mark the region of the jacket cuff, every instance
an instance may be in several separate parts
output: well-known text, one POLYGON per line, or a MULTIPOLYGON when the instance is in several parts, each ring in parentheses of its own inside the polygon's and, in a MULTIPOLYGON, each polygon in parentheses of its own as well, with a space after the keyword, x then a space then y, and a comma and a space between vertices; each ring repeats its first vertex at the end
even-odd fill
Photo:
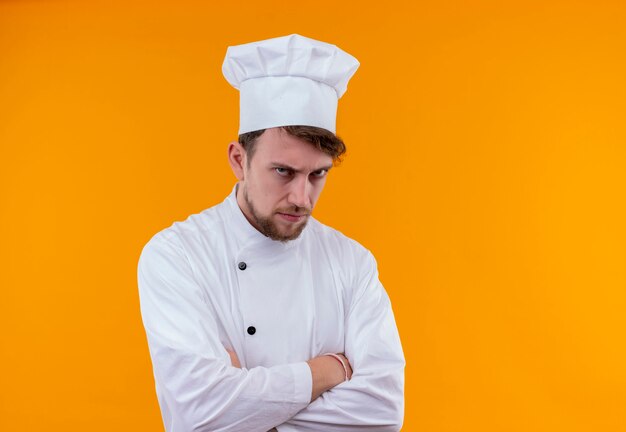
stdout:
POLYGON ((301 362, 295 363, 289 365, 292 371, 294 378, 294 402, 308 405, 311 399, 312 385, 312 374, 309 365, 305 362, 301 362))

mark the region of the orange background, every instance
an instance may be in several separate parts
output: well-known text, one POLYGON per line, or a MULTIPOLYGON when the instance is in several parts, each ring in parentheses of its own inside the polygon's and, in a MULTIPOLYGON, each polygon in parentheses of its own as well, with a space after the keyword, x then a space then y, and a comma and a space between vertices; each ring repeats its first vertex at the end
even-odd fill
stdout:
POLYGON ((626 379, 626 4, 622 1, 450 1, 361 3, 357 2, 43 1, 0 1, 0 327, 0 431, 162 431, 147 346, 138 307, 136 264, 142 246, 160 229, 223 200, 235 182, 226 161, 226 144, 237 137, 238 95, 221 76, 221 64, 227 46, 296 32, 336 44, 357 57, 362 64, 340 104, 338 131, 350 147, 343 165, 332 172, 315 215, 370 248, 379 261, 381 278, 392 299, 407 358, 405 431, 626 431, 626 379))

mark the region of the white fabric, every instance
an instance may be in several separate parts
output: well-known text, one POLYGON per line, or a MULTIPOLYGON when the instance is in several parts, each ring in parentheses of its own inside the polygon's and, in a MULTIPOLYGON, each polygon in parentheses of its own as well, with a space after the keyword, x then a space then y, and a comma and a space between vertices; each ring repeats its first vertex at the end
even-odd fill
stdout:
POLYGON ((224 202, 175 224, 154 236, 145 247, 139 260, 138 277, 142 314, 153 364, 157 394, 167 432, 212 431, 266 432, 276 426, 279 431, 396 431, 400 429, 403 415, 404 358, 389 299, 378 279, 376 263, 371 253, 357 243, 312 218, 298 239, 285 243, 270 240, 251 226, 239 208, 233 191, 224 202), (351 379, 337 386, 310 403, 312 379, 306 360, 328 352, 345 352, 354 372, 351 379), (232 367, 226 348, 234 349, 241 361, 242 369, 232 367), (251 325, 257 330, 252 336, 246 331, 251 325), (245 271, 238 268, 241 261, 246 263, 245 271))
POLYGON ((234 87, 240 90, 240 123, 239 134, 272 127, 292 125, 304 125, 320 127, 336 133, 336 121, 337 101, 346 91, 348 82, 359 66, 359 62, 352 56, 333 45, 298 35, 292 35, 229 47, 223 63, 222 70, 227 81, 234 87))

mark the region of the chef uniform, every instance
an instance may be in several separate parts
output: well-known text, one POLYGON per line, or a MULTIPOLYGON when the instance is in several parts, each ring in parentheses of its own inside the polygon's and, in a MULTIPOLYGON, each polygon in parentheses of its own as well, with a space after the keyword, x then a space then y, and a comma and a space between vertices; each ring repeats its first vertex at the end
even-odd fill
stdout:
MULTIPOLYGON (((399 431, 403 416, 404 358, 389 299, 378 278, 375 259, 365 247, 311 217, 298 239, 286 242, 274 241, 252 227, 237 204, 237 185, 223 202, 157 233, 143 249, 138 268, 141 310, 153 364, 157 394, 167 432, 212 431, 267 431, 275 427, 280 431, 399 431), (326 353, 345 353, 353 369, 353 377, 311 401, 312 379, 307 360, 326 353), (233 367, 227 349, 235 350, 243 368, 233 367)), ((229 81, 228 67, 236 69, 240 80, 257 80, 252 94, 242 95, 241 132, 288 124, 307 124, 334 130, 334 120, 325 113, 314 113, 298 96, 286 105, 303 107, 310 112, 289 112, 281 118, 285 102, 271 93, 294 92, 293 83, 262 83, 262 76, 249 77, 261 66, 269 78, 280 78, 267 71, 278 64, 273 73, 294 72, 301 66, 315 75, 286 75, 310 101, 325 101, 331 88, 335 101, 343 93, 335 86, 345 86, 358 65, 356 60, 336 47, 296 35, 229 48, 224 70, 229 81), (262 114, 254 115, 254 108, 244 108, 244 97, 261 107, 262 98, 271 98, 262 114), (312 96, 305 87, 313 88, 312 96)))

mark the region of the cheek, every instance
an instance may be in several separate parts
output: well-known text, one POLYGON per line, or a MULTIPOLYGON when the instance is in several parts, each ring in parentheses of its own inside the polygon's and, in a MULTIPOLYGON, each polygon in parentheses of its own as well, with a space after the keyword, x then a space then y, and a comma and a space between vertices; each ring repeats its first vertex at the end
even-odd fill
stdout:
POLYGON ((257 202, 256 204, 259 210, 269 211, 280 204, 285 194, 285 188, 283 183, 280 178, 277 178, 270 173, 263 175, 258 175, 251 179, 251 191, 253 190, 257 202))

